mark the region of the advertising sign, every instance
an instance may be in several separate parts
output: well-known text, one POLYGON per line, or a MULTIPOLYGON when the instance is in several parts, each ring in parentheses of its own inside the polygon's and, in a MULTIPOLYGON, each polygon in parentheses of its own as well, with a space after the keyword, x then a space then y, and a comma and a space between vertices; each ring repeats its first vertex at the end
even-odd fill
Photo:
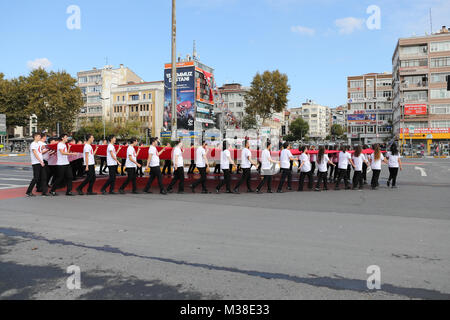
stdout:
POLYGON ((427 105, 425 104, 406 104, 404 110, 405 108, 405 115, 426 115, 427 113, 427 105))
POLYGON ((352 114, 348 115, 348 121, 368 122, 376 121, 376 114, 352 114))
POLYGON ((450 133, 450 128, 423 128, 417 129, 417 128, 412 131, 409 130, 411 129, 402 129, 401 128, 400 133, 410 134, 435 134, 446 133, 450 133))
POLYGON ((2 135, 6 135, 6 115, 4 114, 0 114, 0 136, 2 135))
MULTIPOLYGON (((178 129, 189 130, 194 130, 195 106, 195 67, 190 65, 186 66, 188 63, 184 64, 178 64, 177 69, 177 123, 178 129)), ((166 65, 164 77, 165 89, 164 110, 164 114, 163 118, 164 126, 168 131, 171 130, 171 125, 172 113, 171 109, 172 93, 171 87, 172 83, 171 65, 166 65)))

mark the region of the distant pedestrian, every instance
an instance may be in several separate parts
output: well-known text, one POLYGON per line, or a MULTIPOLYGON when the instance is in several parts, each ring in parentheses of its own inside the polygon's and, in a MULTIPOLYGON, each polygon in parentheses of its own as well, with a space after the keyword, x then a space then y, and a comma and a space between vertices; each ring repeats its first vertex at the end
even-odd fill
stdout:
POLYGON ((387 187, 391 186, 391 181, 392 183, 392 188, 396 188, 397 186, 397 180, 398 172, 402 170, 402 166, 401 155, 400 155, 396 144, 394 143, 391 147, 390 151, 386 154, 386 158, 388 159, 388 165, 390 174, 387 183, 387 187))
POLYGON ((41 135, 38 133, 34 133, 33 136, 34 140, 30 147, 30 153, 31 161, 33 172, 33 178, 31 181, 26 193, 27 196, 32 197, 34 196, 32 192, 36 184, 40 183, 41 185, 39 188, 42 193, 42 196, 47 196, 47 185, 46 183, 47 179, 45 169, 45 165, 42 154, 42 148, 39 143, 41 139, 41 135))
POLYGON ((263 177, 262 181, 261 181, 256 190, 257 193, 260 194, 263 192, 261 191, 265 184, 267 184, 267 193, 272 193, 272 180, 274 171, 272 169, 275 164, 279 164, 279 161, 276 161, 272 159, 271 154, 271 148, 272 146, 270 140, 269 142, 268 140, 266 149, 262 152, 261 157, 261 174, 263 177))
POLYGON ((197 186, 201 184, 202 186, 202 194, 206 194, 210 193, 207 188, 206 184, 207 178, 207 169, 209 169, 209 165, 208 160, 206 156, 207 152, 207 147, 208 145, 206 141, 204 141, 201 146, 197 148, 196 153, 196 166, 200 172, 201 178, 195 182, 190 186, 193 193, 195 193, 195 190, 197 186))
POLYGON ((322 181, 323 183, 323 188, 326 192, 328 190, 327 179, 328 170, 328 166, 334 168, 335 164, 330 160, 327 154, 325 154, 325 147, 321 146, 320 146, 316 161, 318 170, 318 179, 316 184, 315 191, 320 191, 320 185, 322 181))
POLYGON ((132 138, 128 146, 127 150, 127 154, 125 160, 125 165, 127 174, 127 178, 126 180, 119 189, 119 194, 125 194, 125 189, 130 182, 132 185, 132 194, 138 194, 137 190, 136 173, 136 169, 141 166, 137 161, 138 154, 135 149, 138 142, 136 138, 132 138))
POLYGON ((249 149, 250 145, 249 140, 245 140, 244 145, 244 149, 242 150, 241 157, 241 163, 242 173, 241 178, 237 184, 234 189, 234 193, 239 194, 239 189, 241 185, 245 182, 247 186, 247 192, 249 193, 253 193, 254 191, 251 187, 251 168, 253 164, 256 168, 258 166, 257 162, 252 159, 251 152, 249 149))
POLYGON ((370 157, 370 161, 372 172, 372 177, 371 184, 372 190, 376 190, 379 186, 379 179, 381 171, 382 162, 386 163, 386 160, 381 152, 379 144, 375 144, 374 147, 374 152, 370 157))
POLYGON ((229 146, 226 141, 223 141, 223 148, 221 154, 220 163, 220 167, 223 172, 223 180, 221 180, 216 188, 216 193, 219 193, 221 188, 225 185, 226 187, 226 192, 228 193, 232 193, 231 186, 231 169, 234 164, 234 162, 232 158, 231 157, 231 153, 229 149, 229 146))

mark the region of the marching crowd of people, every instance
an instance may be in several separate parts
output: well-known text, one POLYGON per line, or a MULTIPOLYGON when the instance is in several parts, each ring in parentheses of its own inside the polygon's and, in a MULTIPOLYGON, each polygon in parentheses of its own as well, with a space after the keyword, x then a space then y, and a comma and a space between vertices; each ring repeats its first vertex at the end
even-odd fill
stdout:
MULTIPOLYGON (((273 178, 279 165, 281 175, 276 192, 282 193, 287 180, 287 190, 293 190, 292 181, 294 162, 298 163, 299 178, 298 191, 303 192, 306 179, 308 189, 317 191, 328 190, 330 183, 334 184, 335 190, 339 190, 343 180, 345 189, 362 189, 367 182, 368 167, 372 170, 371 188, 375 190, 379 187, 379 179, 383 163, 388 165, 390 174, 387 183, 388 187, 396 188, 398 172, 402 169, 401 156, 395 143, 384 156, 378 144, 373 146, 373 151, 370 155, 363 152, 368 146, 356 146, 353 151, 349 146, 342 146, 338 152, 328 153, 326 147, 320 146, 316 152, 315 147, 302 146, 299 150, 301 154, 295 157, 291 151, 291 145, 287 142, 283 143, 279 159, 273 159, 271 142, 267 142, 258 159, 253 159, 248 139, 244 141, 239 164, 234 162, 231 146, 224 140, 220 156, 220 161, 216 164, 215 173, 222 171, 223 176, 214 190, 219 194, 224 186, 227 193, 239 194, 240 186, 245 184, 249 193, 262 193, 264 186, 268 194, 273 192, 273 178), (251 170, 254 165, 262 179, 255 191, 251 188, 251 170), (231 175, 235 164, 241 176, 237 184, 232 189, 231 182, 231 175), (352 182, 350 178, 352 168, 354 172, 352 182)), ((95 158, 99 147, 93 148, 94 136, 89 134, 84 141, 71 141, 76 144, 83 145, 83 153, 72 152, 68 146, 68 134, 63 134, 57 138, 35 133, 30 148, 31 161, 33 172, 33 178, 25 194, 32 197, 34 188, 44 196, 57 196, 56 190, 65 187, 67 196, 73 196, 72 189, 73 180, 80 177, 84 179, 75 191, 80 195, 84 195, 86 190, 86 195, 96 195, 93 188, 96 181, 95 158)), ((133 194, 137 194, 137 176, 144 177, 144 160, 138 158, 141 148, 137 148, 138 140, 134 138, 122 145, 116 150, 116 137, 112 136, 102 144, 107 145, 106 155, 100 155, 99 175, 105 175, 107 168, 109 177, 101 187, 101 194, 116 194, 116 175, 127 173, 127 177, 117 191, 124 195, 126 187, 131 184, 133 194), (117 155, 122 148, 126 149, 126 157, 121 159, 117 155)), ((178 194, 184 193, 185 174, 182 141, 176 141, 172 151, 171 160, 165 159, 162 171, 160 156, 172 145, 168 144, 158 151, 159 138, 151 138, 145 168, 151 173, 143 192, 152 194, 151 187, 156 178, 161 194, 173 193, 176 184, 178 184, 178 194), (167 188, 163 185, 163 175, 172 173, 173 166, 173 177, 167 188)), ((210 165, 207 156, 208 143, 204 141, 201 146, 195 148, 191 145, 191 161, 188 174, 193 174, 196 167, 201 177, 189 186, 194 194, 200 185, 203 194, 211 193, 206 186, 207 176, 210 165)))

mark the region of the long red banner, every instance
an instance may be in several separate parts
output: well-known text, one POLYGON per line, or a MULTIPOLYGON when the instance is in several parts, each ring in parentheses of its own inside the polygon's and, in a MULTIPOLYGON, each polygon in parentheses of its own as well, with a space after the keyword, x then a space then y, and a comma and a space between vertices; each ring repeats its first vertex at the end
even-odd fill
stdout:
MULTIPOLYGON (((137 153, 137 158, 140 160, 146 160, 148 156, 149 147, 134 147, 137 153)), ((208 159, 215 160, 220 160, 221 149, 215 148, 208 148, 207 153, 208 159)), ((107 156, 107 145, 92 145, 93 150, 97 150, 96 155, 99 156, 107 156)), ((69 152, 82 153, 84 146, 83 144, 67 144, 69 152)), ((195 159, 195 148, 187 148, 183 150, 183 159, 195 159)), ((123 146, 115 145, 118 158, 126 158, 127 146, 123 146)), ((161 160, 171 160, 173 148, 167 147, 160 157, 161 160)), ((242 150, 232 149, 231 152, 232 158, 236 159, 240 159, 242 150)), ((262 150, 251 150, 252 157, 259 158, 261 155, 262 150)), ((298 156, 302 154, 298 149, 291 149, 292 156, 298 156)), ((57 151, 57 144, 47 145, 48 149, 57 151)), ((335 154, 341 152, 337 150, 327 150, 326 154, 335 154)), ((366 149, 362 151, 365 154, 371 154, 375 151, 372 149, 366 149)), ((276 151, 272 152, 272 157, 279 157, 281 151, 276 151)), ((310 150, 307 154, 318 154, 318 150, 310 150)), ((158 151, 162 151, 162 147, 157 147, 158 151)), ((353 153, 355 151, 349 151, 349 153, 353 153)))

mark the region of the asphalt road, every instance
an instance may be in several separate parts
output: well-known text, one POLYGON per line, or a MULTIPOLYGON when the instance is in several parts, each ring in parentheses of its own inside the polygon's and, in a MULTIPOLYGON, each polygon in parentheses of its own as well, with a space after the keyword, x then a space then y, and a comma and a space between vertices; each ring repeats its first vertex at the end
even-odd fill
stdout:
MULTIPOLYGON (((207 195, 196 194, 103 196, 91 197, 19 198, 0 200, 0 299, 450 299, 450 167, 449 160, 422 159, 409 160, 399 178, 399 188, 394 190, 386 188, 387 169, 383 171, 380 190, 312 192, 275 194, 207 195), (70 290, 67 286, 67 267, 77 265, 81 271, 81 290, 70 290), (381 269, 381 290, 367 289, 367 268, 374 265, 381 269)), ((0 193, 12 190, 18 185, 27 185, 32 173, 24 166, 10 162, 26 162, 28 159, 0 159, 0 193)))

